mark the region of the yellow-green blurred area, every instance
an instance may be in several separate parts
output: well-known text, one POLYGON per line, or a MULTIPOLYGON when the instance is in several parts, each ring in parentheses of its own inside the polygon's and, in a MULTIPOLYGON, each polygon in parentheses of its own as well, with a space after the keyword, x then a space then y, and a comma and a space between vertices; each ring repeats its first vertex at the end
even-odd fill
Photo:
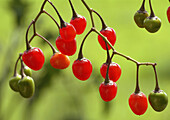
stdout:
MULTIPOLYGON (((42 40, 37 37, 34 38, 31 45, 35 47, 40 47, 44 53, 46 59, 43 68, 39 71, 33 71, 33 79, 35 80, 36 88, 35 94, 31 99, 26 99, 20 96, 20 94, 12 91, 9 86, 9 80, 13 75, 14 66, 19 54, 25 50, 25 33, 28 26, 38 13, 43 2, 43 0, 3 0, 0 4, 0 13, 1 17, 0 22, 0 64, 1 68, 0 73, 0 120, 114 120, 168 120, 170 115, 170 109, 169 104, 164 111, 159 113, 154 111, 149 104, 146 114, 137 117, 131 110, 128 104, 128 97, 135 91, 136 69, 136 65, 122 57, 115 55, 113 61, 118 63, 122 69, 122 74, 120 78, 117 82, 118 90, 117 95, 115 99, 107 103, 102 100, 99 94, 99 86, 104 80, 100 74, 100 67, 106 60, 106 52, 100 46, 97 39, 97 34, 93 33, 88 37, 83 49, 84 57, 88 58, 92 63, 93 67, 93 71, 91 77, 86 81, 81 81, 74 77, 72 70, 72 64, 77 57, 81 42, 91 27, 91 23, 89 14, 87 10, 80 0, 72 0, 74 7, 78 13, 86 17, 87 21, 87 27, 84 33, 76 37, 77 43, 77 51, 75 55, 70 57, 71 63, 68 69, 62 70, 57 70, 51 67, 49 60, 52 55, 52 51, 48 45, 42 40)), ((117 40, 114 48, 118 51, 135 59, 141 62, 156 62, 160 88, 170 95, 170 46, 170 25, 167 20, 166 11, 169 5, 168 0, 152 0, 153 9, 155 13, 162 21, 162 25, 160 29, 157 33, 149 33, 144 29, 138 28, 134 22, 133 17, 135 13, 141 6, 142 0, 85 0, 89 6, 98 12, 103 18, 108 26, 113 28, 116 32, 117 40)), ((36 24, 37 32, 45 37, 55 46, 55 40, 58 35, 58 29, 54 22, 49 17, 44 14, 43 13, 36 24)), ((140 87, 141 91, 144 92, 146 96, 155 88, 155 78, 152 66, 142 66, 139 73, 140 87)), ((58 10, 65 21, 69 22, 72 16, 71 9, 68 0, 51 0, 58 10)), ((59 22, 58 16, 49 4, 46 4, 45 9, 59 22)), ((95 27, 99 30, 101 29, 101 23, 98 17, 94 13, 95 27)), ((149 13, 149 0, 146 0, 146 9, 149 13)), ((29 33, 29 37, 33 34, 32 27, 29 33)), ((18 72, 20 68, 20 63, 18 66, 18 72)))

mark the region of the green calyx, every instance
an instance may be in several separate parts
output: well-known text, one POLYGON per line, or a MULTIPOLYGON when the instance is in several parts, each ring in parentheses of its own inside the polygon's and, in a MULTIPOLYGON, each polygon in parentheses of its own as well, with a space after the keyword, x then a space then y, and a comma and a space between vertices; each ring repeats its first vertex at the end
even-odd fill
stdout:
POLYGON ((144 21, 149 15, 147 11, 143 11, 139 10, 135 13, 134 18, 134 20, 138 27, 143 28, 144 28, 144 21))
POLYGON ((14 91, 17 92, 19 91, 18 85, 18 81, 21 79, 21 75, 17 74, 17 75, 10 78, 9 83, 10 88, 14 91))
POLYGON ((33 96, 35 90, 35 86, 34 81, 31 77, 27 76, 24 77, 20 80, 18 82, 19 91, 22 97, 23 96, 25 98, 29 98, 33 96))
POLYGON ((166 93, 162 90, 156 91, 155 90, 153 91, 149 94, 148 100, 149 98, 149 102, 152 107, 155 111, 159 112, 163 111, 166 107, 168 103, 168 97, 166 93))
POLYGON ((154 16, 156 17, 148 17, 144 20, 144 24, 145 28, 148 32, 154 33, 158 31, 160 29, 161 25, 161 21, 158 17, 154 16))

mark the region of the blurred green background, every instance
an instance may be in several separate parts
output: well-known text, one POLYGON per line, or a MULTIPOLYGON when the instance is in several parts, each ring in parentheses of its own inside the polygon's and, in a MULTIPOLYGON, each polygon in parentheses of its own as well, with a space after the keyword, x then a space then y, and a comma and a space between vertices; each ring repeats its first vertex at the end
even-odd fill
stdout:
MULTIPOLYGON (((128 99, 131 93, 133 93, 135 89, 136 67, 134 63, 130 62, 123 58, 118 56, 114 57, 113 61, 118 63, 122 69, 122 73, 121 78, 117 81, 118 91, 116 98, 110 102, 106 103, 100 97, 98 89, 100 84, 104 80, 99 73, 100 66, 106 61, 106 53, 100 46, 97 40, 97 35, 93 32, 89 37, 85 44, 83 53, 86 58, 90 59, 93 65, 93 70, 91 78, 84 82, 80 81, 74 77, 71 69, 71 65, 66 70, 57 70, 52 68, 49 63, 52 53, 48 45, 38 38, 33 39, 32 46, 40 47, 43 51, 46 58, 45 64, 40 71, 33 71, 33 78, 36 84, 36 91, 34 96, 30 99, 22 98, 19 94, 12 91, 9 87, 8 83, 10 78, 13 74, 14 65, 19 53, 25 51, 25 32, 32 19, 34 19, 40 8, 43 0, 9 0, 5 1, 1 1, 0 8, 0 13, 1 17, 0 22, 0 64, 1 68, 0 73, 0 120, 113 120, 111 119, 120 120, 165 120, 169 119, 170 111, 169 104, 163 112, 159 113, 154 111, 149 105, 146 113, 141 116, 136 116, 130 109, 128 103, 128 99)), ((158 75, 160 86, 166 93, 170 95, 170 63, 170 46, 170 25, 166 17, 166 11, 169 5, 168 0, 153 0, 152 3, 155 13, 162 21, 161 29, 156 33, 149 33, 144 29, 138 28, 134 22, 133 17, 134 13, 140 8, 142 1, 138 0, 86 0, 87 4, 99 13, 104 19, 107 25, 115 29, 117 36, 117 40, 115 46, 114 46, 116 50, 141 62, 156 62, 158 75)), ((57 27, 51 19, 47 15, 42 15, 36 25, 38 32, 44 36, 55 46, 55 40, 58 35, 58 31, 57 27)), ((141 91, 148 95, 155 87, 155 78, 153 70, 151 66, 141 66, 139 75, 141 91)), ((86 31, 81 35, 76 37, 78 49, 83 38, 90 28, 91 24, 88 12, 81 2, 81 0, 72 0, 74 6, 77 12, 86 17, 87 21, 88 21, 86 31)), ((68 0, 52 0, 52 1, 62 16, 65 21, 69 22, 72 15, 68 0)), ((57 15, 49 4, 44 8, 59 22, 57 15)), ((97 16, 94 14, 96 29, 101 30, 101 24, 97 16)), ((70 57, 71 63, 77 58, 77 51, 75 55, 70 57)), ((149 13, 149 7, 148 0, 146 0, 146 9, 149 13)), ((29 35, 33 34, 31 30, 29 35)))

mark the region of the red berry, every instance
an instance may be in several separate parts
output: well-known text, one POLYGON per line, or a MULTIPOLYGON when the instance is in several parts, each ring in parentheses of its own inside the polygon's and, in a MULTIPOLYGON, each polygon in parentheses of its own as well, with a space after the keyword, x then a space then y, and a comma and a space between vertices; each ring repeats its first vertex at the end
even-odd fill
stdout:
POLYGON ((43 66, 45 59, 43 52, 42 53, 41 49, 35 47, 33 48, 32 48, 28 50, 27 50, 23 53, 22 58, 25 64, 30 68, 34 70, 40 70, 43 66))
POLYGON ((77 48, 76 44, 76 40, 75 39, 71 41, 66 42, 66 40, 65 42, 61 36, 58 36, 56 40, 56 45, 58 49, 61 53, 66 55, 71 56, 74 54, 75 54, 77 48))
MULTIPOLYGON (((119 65, 116 63, 112 62, 110 63, 109 72, 109 79, 113 81, 114 82, 115 82, 120 78, 121 74, 121 69, 119 65)), ((105 63, 101 66, 100 71, 100 72, 103 78, 107 77, 106 76, 106 73, 108 65, 109 64, 105 63)))
POLYGON ((78 17, 73 18, 75 17, 73 17, 70 22, 70 24, 72 24, 76 30, 76 34, 80 35, 81 34, 83 33, 85 29, 87 24, 86 20, 84 16, 78 15, 78 17))
POLYGON ((167 10, 167 17, 170 24, 170 5, 167 10))
POLYGON ((61 28, 60 29, 59 31, 62 38, 66 41, 70 41, 74 40, 74 39, 76 36, 76 31, 73 25, 68 23, 66 23, 66 26, 61 28))
POLYGON ((88 79, 90 76, 92 72, 92 66, 91 62, 87 59, 85 58, 81 58, 83 59, 79 59, 75 60, 72 66, 72 69, 73 73, 77 79, 78 78, 80 80, 84 81, 88 79))
POLYGON ((116 97, 117 91, 117 84, 114 82, 110 80, 109 83, 106 83, 102 82, 99 88, 100 95, 103 100, 107 102, 110 101, 116 97))
POLYGON ((129 105, 132 111, 137 115, 141 115, 145 113, 148 107, 147 98, 144 93, 140 92, 141 93, 135 93, 131 94, 130 98, 129 99, 129 105))
POLYGON ((68 56, 63 54, 59 52, 56 53, 51 57, 50 62, 51 66, 57 69, 63 69, 67 68, 70 64, 70 60, 68 56))
MULTIPOLYGON (((116 34, 113 28, 108 27, 104 29, 99 32, 106 37, 107 37, 108 41, 110 42, 113 47, 116 41, 116 34)), ((104 50, 106 50, 106 46, 105 42, 102 38, 102 37, 98 35, 98 40, 101 46, 104 50)), ((108 46, 109 51, 111 48, 108 44, 107 44, 108 46)))

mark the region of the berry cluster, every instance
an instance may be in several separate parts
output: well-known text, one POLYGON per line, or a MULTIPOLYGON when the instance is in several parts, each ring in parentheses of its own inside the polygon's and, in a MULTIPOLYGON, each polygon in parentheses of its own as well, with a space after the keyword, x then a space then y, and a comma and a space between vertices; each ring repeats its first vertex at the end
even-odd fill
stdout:
MULTIPOLYGON (((41 49, 36 47, 31 47, 31 41, 37 36, 44 40, 51 48, 53 53, 50 59, 51 66, 57 69, 65 69, 70 66, 70 61, 69 56, 74 55, 77 49, 76 39, 76 35, 80 35, 85 31, 87 22, 84 16, 79 15, 75 10, 72 4, 71 0, 69 0, 73 15, 71 19, 70 23, 65 22, 54 5, 50 0, 44 0, 44 1, 38 14, 34 20, 30 24, 26 32, 26 50, 22 53, 20 53, 15 65, 14 72, 14 76, 10 79, 9 84, 12 90, 20 93, 22 97, 29 98, 34 95, 35 87, 34 81, 31 76, 32 73, 31 70, 38 71, 43 67, 45 59, 44 55, 41 49), (59 35, 55 42, 58 50, 56 50, 50 42, 45 38, 41 35, 37 33, 35 25, 41 14, 43 13, 50 17, 56 24, 59 30, 59 35), (60 26, 57 22, 44 8, 47 2, 50 4, 56 12, 58 16, 60 21, 60 26), (21 76, 17 72, 17 66, 19 59, 21 63, 21 76), (28 33, 31 27, 33 25, 33 33, 32 37, 28 40, 28 33)), ((78 58, 73 62, 72 67, 72 71, 75 77, 80 80, 84 81, 88 80, 91 75, 93 69, 92 64, 89 59, 85 58, 83 55, 83 48, 86 38, 93 32, 98 33, 98 41, 102 49, 106 51, 107 55, 106 62, 101 65, 100 71, 101 75, 104 79, 104 80, 99 87, 99 92, 101 97, 104 101, 108 102, 112 100, 116 97, 117 91, 117 86, 116 82, 120 78, 121 74, 121 67, 116 63, 111 61, 116 54, 127 59, 136 64, 137 68, 136 87, 135 92, 130 96, 129 101, 129 105, 132 110, 135 114, 140 115, 144 114, 148 107, 146 95, 140 91, 138 78, 139 68, 142 65, 153 66, 155 74, 156 84, 155 90, 149 94, 148 98, 151 105, 155 111, 163 111, 166 107, 168 103, 168 98, 165 92, 159 88, 156 70, 156 63, 151 63, 147 62, 145 63, 141 63, 135 60, 130 57, 116 51, 113 47, 116 41, 116 33, 114 29, 106 25, 103 19, 100 14, 88 6, 84 0, 81 0, 84 5, 90 14, 92 26, 82 41, 78 54, 78 58), (102 24, 102 28, 99 32, 95 27, 94 21, 92 13, 94 13, 98 16, 102 24), (110 51, 108 50, 112 50, 112 54, 110 57, 110 51)), ((144 0, 141 8, 135 15, 135 21, 139 27, 144 27, 150 32, 156 32, 158 29, 155 20, 160 20, 157 18, 153 18, 155 17, 150 2, 151 14, 147 19, 147 13, 144 8, 145 0, 144 0), (146 27, 150 25, 152 27, 146 27)))
POLYGON ((149 15, 147 11, 145 9, 145 0, 143 0, 143 2, 141 8, 135 13, 134 18, 135 22, 139 28, 145 28, 148 32, 153 33, 157 32, 160 28, 161 26, 161 22, 160 18, 159 18, 156 16, 155 15, 153 9, 152 10, 151 0, 149 0, 150 10, 151 12, 149 17, 149 15))

